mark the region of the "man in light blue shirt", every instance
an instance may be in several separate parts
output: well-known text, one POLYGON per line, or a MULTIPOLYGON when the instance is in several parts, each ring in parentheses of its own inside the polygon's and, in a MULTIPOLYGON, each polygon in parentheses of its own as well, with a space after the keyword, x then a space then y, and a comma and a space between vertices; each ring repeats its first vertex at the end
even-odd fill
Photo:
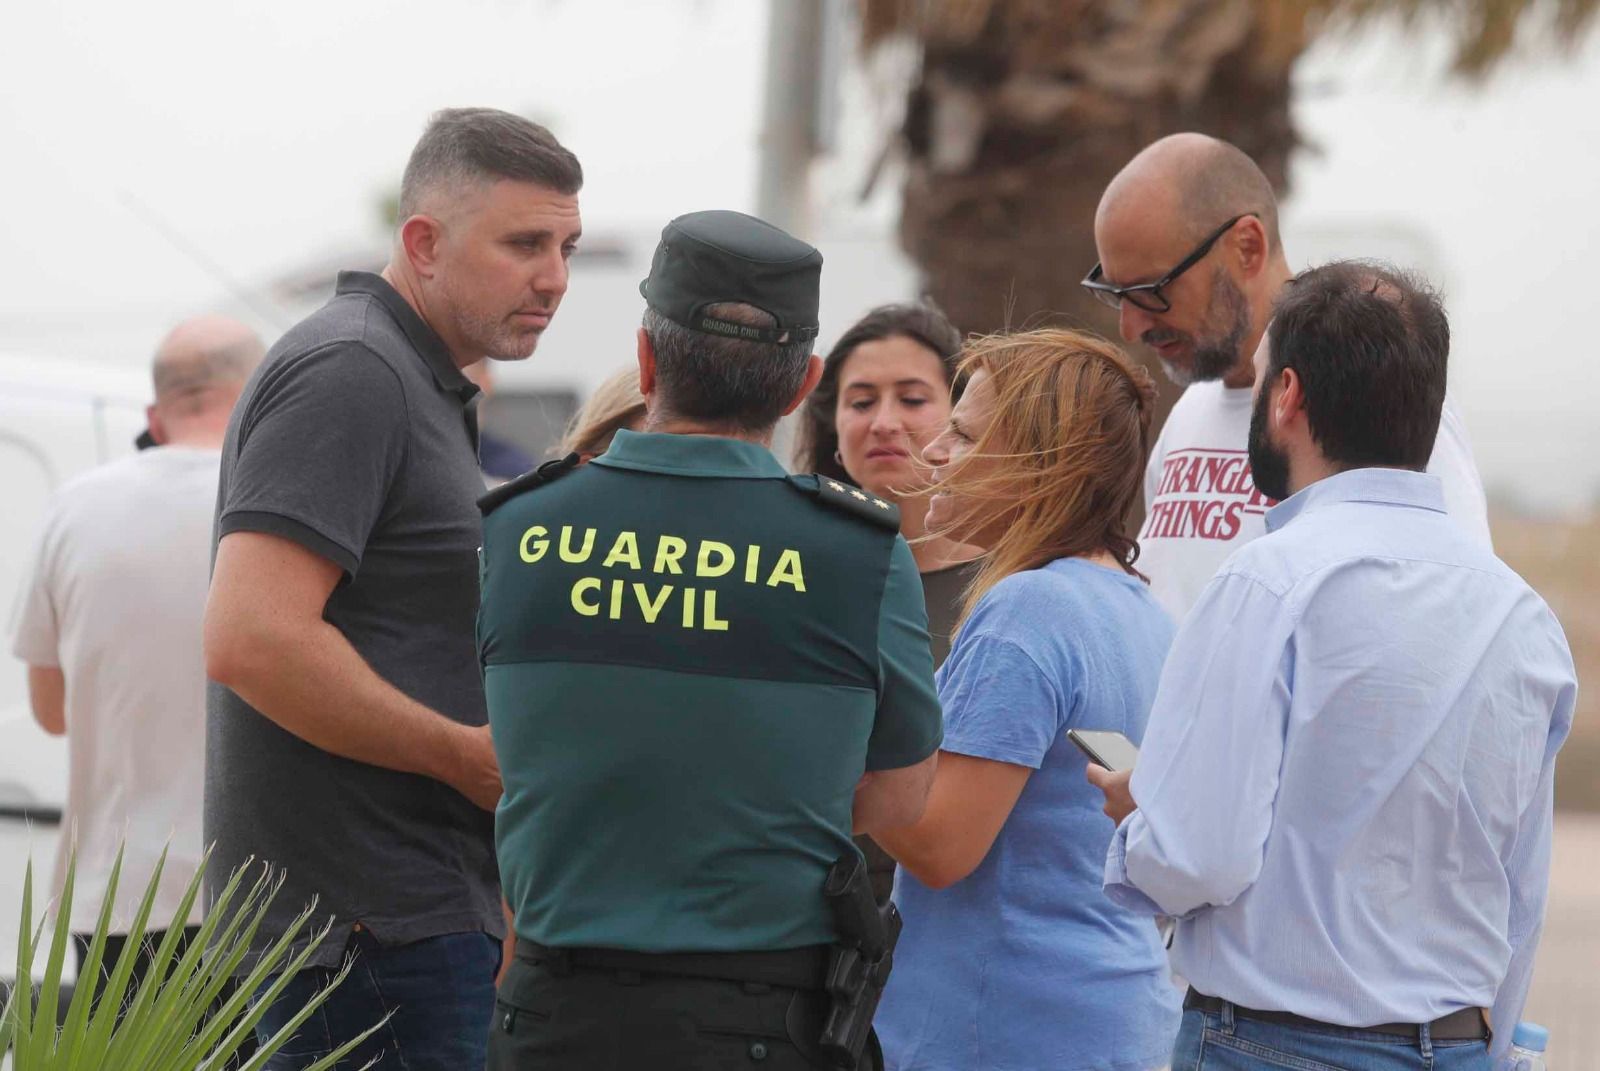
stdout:
POLYGON ((1569 729, 1577 690, 1569 648, 1553 613, 1518 576, 1447 518, 1438 479, 1424 473, 1444 399, 1449 331, 1442 307, 1421 282, 1379 265, 1341 262, 1303 274, 1286 291, 1257 355, 1257 384, 1249 447, 1258 487, 1283 502, 1267 514, 1267 535, 1235 552, 1206 589, 1173 643, 1133 779, 1092 768, 1113 818, 1123 818, 1107 857, 1106 891, 1119 904, 1179 918, 1171 958, 1192 985, 1172 1068, 1300 1067, 1478 1069, 1505 1052, 1527 995, 1546 900, 1555 756, 1569 729), (1482 1009, 1497 1030, 1488 1047, 1482 1009))

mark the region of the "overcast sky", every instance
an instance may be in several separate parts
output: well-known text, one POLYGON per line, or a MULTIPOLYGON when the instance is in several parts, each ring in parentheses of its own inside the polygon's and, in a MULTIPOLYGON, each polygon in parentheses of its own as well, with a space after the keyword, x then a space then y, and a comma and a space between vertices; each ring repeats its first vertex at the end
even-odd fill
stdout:
MULTIPOLYGON (((682 211, 705 206, 752 207, 766 7, 757 0, 455 0, 280 0, 270 5, 224 0, 156 0, 136 5, 93 2, 10 4, 0 42, 0 194, 0 351, 143 362, 161 329, 186 312, 227 302, 226 290, 204 260, 251 287, 312 260, 373 241, 375 202, 392 187, 427 113, 441 105, 483 103, 544 117, 584 161, 586 227, 641 232, 682 211)), ((1443 79, 1441 47, 1381 31, 1316 49, 1301 65, 1299 122, 1320 151, 1298 159, 1287 213, 1291 260, 1374 251, 1421 262, 1447 285, 1456 339, 1451 378, 1488 483, 1548 508, 1583 508, 1600 492, 1596 403, 1600 397, 1591 259, 1600 248, 1600 42, 1592 41, 1569 63, 1546 57, 1515 61, 1477 90, 1443 79)))

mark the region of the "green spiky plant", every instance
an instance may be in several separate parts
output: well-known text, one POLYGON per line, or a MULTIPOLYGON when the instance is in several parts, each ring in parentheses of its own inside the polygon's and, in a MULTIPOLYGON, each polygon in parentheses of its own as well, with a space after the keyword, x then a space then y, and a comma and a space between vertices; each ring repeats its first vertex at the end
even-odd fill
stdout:
MULTIPOLYGON (((265 868, 247 882, 248 865, 235 872, 210 909, 196 939, 179 951, 184 925, 201 890, 206 860, 191 880, 140 985, 131 986, 135 963, 146 935, 165 860, 165 852, 150 879, 121 953, 101 987, 91 983, 100 976, 122 860, 119 852, 77 986, 61 1015, 62 975, 69 937, 76 860, 69 863, 41 981, 31 984, 47 920, 33 918, 33 879, 31 861, 26 871, 14 987, 0 1016, 0 1064, 9 1056, 14 1071, 222 1071, 284 988, 307 962, 328 932, 326 925, 312 934, 306 947, 291 955, 296 939, 310 924, 316 904, 309 905, 234 987, 228 981, 244 961, 265 912, 281 885, 265 868), (259 1002, 251 996, 267 984, 259 1002)), ((345 979, 349 963, 242 1066, 241 1071, 259 1071, 345 979)), ((382 1025, 382 1021, 304 1070, 328 1071, 382 1025)))

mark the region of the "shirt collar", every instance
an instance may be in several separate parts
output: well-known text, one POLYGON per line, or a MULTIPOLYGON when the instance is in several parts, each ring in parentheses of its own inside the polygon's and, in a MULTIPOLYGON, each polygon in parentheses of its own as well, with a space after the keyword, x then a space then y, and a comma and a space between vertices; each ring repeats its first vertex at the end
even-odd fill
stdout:
POLYGON ((672 475, 736 478, 786 478, 788 474, 768 448, 752 442, 719 436, 666 433, 643 433, 620 429, 605 453, 593 459, 592 464, 672 475))
POLYGON ((1338 503, 1356 502, 1424 509, 1444 513, 1446 509, 1442 486, 1438 478, 1425 472, 1386 468, 1364 467, 1344 471, 1315 482, 1268 510, 1264 518, 1268 532, 1277 531, 1302 514, 1338 503))
POLYGON ((469 380, 455 363, 443 341, 388 281, 378 274, 356 271, 345 271, 338 274, 336 294, 362 293, 376 298, 396 321, 426 365, 439 388, 457 395, 464 404, 479 394, 479 388, 469 380))

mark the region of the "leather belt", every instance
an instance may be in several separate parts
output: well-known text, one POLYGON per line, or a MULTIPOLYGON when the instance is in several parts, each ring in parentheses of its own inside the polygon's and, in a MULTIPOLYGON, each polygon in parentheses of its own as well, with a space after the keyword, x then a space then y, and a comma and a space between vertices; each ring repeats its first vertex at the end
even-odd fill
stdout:
POLYGON ((824 985, 831 946, 819 945, 779 951, 712 953, 654 953, 602 948, 553 948, 519 937, 516 942, 516 957, 526 962, 544 965, 552 974, 563 975, 575 970, 594 970, 625 974, 696 978, 799 989, 821 989, 824 985))
MULTIPOLYGON (((1233 1015, 1248 1020, 1335 1031, 1357 1030, 1416 1039, 1421 1035, 1421 1024, 1391 1023, 1357 1027, 1349 1027, 1326 1023, 1287 1012, 1253 1010, 1233 1004, 1233 1015)), ((1427 1024, 1430 1039, 1445 1041, 1468 1040, 1487 1040, 1490 1034, 1480 1009, 1469 1007, 1450 1013, 1427 1024)), ((1190 988, 1183 1003, 1185 1009, 1220 1015, 1230 1002, 1202 994, 1190 988)))

